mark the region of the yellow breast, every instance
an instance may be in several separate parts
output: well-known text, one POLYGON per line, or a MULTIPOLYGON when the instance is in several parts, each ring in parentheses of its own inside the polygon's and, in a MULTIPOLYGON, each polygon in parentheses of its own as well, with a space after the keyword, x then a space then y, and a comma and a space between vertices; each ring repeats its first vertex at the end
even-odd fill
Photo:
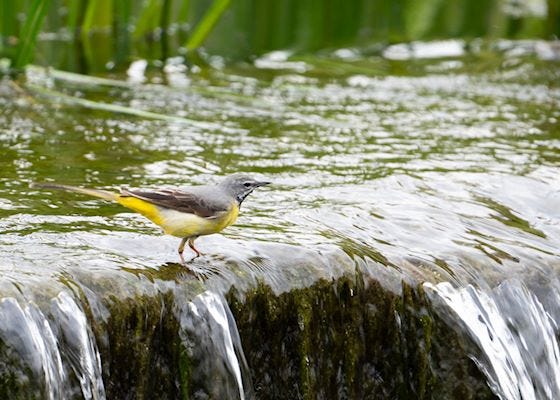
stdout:
POLYGON ((121 205, 140 213, 152 221, 163 229, 165 233, 182 238, 187 237, 208 235, 219 232, 236 221, 239 211, 239 207, 234 201, 228 210, 220 213, 215 218, 205 218, 192 214, 156 206, 146 201, 132 197, 121 197, 117 200, 121 205))

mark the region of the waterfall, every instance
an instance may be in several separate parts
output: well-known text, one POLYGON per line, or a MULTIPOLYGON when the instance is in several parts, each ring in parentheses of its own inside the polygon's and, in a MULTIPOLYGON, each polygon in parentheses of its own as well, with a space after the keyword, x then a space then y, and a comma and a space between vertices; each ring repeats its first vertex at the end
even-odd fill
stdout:
POLYGON ((105 400, 105 392, 102 377, 101 362, 94 338, 85 315, 81 309, 71 296, 66 292, 61 292, 52 302, 53 313, 57 318, 53 321, 58 325, 60 332, 60 338, 64 344, 61 350, 67 357, 74 372, 78 378, 84 399, 89 400, 105 400))
POLYGON ((21 306, 15 298, 8 297, 0 300, 0 338, 4 345, 10 346, 19 357, 23 365, 31 370, 32 376, 27 377, 31 380, 40 380, 44 389, 44 396, 50 400, 66 399, 65 390, 68 384, 66 373, 63 366, 56 338, 49 322, 43 313, 38 309, 34 303, 30 302, 21 306))
POLYGON ((446 281, 435 285, 427 283, 424 285, 432 295, 432 300, 440 305, 439 312, 445 313, 458 323, 454 325, 470 338, 478 347, 477 352, 471 356, 487 378, 496 395, 502 400, 530 400, 557 399, 560 392, 560 352, 557 339, 558 325, 539 299, 523 282, 514 279, 504 281, 492 290, 483 290, 470 285, 463 287, 455 287, 446 281))
POLYGON ((62 290, 51 302, 50 312, 43 311, 32 301, 21 300, 21 302, 12 297, 3 298, 0 302, 0 341, 19 356, 21 371, 30 371, 28 378, 34 388, 44 387, 42 395, 36 392, 35 396, 54 400, 72 398, 72 373, 79 382, 83 399, 104 400, 105 395, 101 371, 100 357, 96 347, 94 338, 83 310, 68 292, 62 290))
POLYGON ((211 398, 243 399, 253 398, 249 370, 243 352, 236 325, 228 305, 223 297, 211 291, 205 291, 183 306, 179 315, 181 329, 180 333, 184 346, 189 349, 190 355, 198 364, 193 377, 211 398))

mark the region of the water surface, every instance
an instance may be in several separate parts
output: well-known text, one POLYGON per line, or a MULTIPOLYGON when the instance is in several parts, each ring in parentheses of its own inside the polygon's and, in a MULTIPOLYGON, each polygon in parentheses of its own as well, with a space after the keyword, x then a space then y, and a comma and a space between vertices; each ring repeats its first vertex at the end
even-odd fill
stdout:
MULTIPOLYGON (((24 288, 67 279, 93 280, 106 276, 130 277, 133 270, 163 271, 177 261, 177 238, 163 236, 152 223, 115 205, 69 193, 53 193, 28 188, 31 181, 48 181, 101 188, 179 186, 217 182, 220 176, 243 171, 274 181, 272 185, 251 195, 244 203, 238 223, 221 234, 198 239, 198 248, 207 255, 191 265, 209 276, 211 282, 243 282, 247 276, 265 276, 280 291, 303 282, 312 270, 327 277, 358 266, 383 281, 388 275, 418 283, 430 282, 428 289, 454 319, 465 322, 489 358, 483 336, 460 311, 475 298, 478 310, 494 310, 508 322, 520 318, 526 304, 534 304, 533 332, 510 340, 516 344, 540 335, 553 341, 536 348, 551 355, 504 376, 509 360, 481 365, 496 392, 508 398, 552 398, 560 383, 550 378, 559 372, 557 335, 560 321, 560 122, 560 70, 552 48, 545 42, 502 43, 493 48, 467 54, 461 41, 433 46, 426 44, 388 48, 382 55, 366 57, 351 49, 314 57, 291 57, 285 52, 272 53, 249 64, 212 68, 189 67, 172 58, 161 71, 138 61, 126 75, 110 74, 99 80, 31 69, 26 80, 0 83, 0 266, 3 295, 36 298, 24 288), (102 110, 104 103, 123 106, 120 110, 102 110), (307 259, 304 273, 292 268, 307 259), (154 114, 131 115, 139 110, 154 114), (520 387, 507 387, 515 379, 520 387), (519 300, 519 308, 507 306, 519 300)), ((536 351, 524 347, 513 360, 523 365, 524 353, 536 351)), ((508 330, 507 323, 491 329, 508 330)))

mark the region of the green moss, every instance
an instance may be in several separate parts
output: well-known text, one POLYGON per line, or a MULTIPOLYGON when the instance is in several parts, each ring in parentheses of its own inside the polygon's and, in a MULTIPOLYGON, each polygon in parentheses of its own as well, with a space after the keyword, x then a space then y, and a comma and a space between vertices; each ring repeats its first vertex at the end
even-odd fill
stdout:
MULTIPOLYGON (((332 280, 320 280, 311 286, 277 294, 262 281, 247 292, 241 293, 232 287, 226 297, 237 324, 243 348, 251 374, 257 399, 456 399, 494 399, 485 379, 469 356, 472 344, 457 336, 454 330, 434 312, 422 288, 403 283, 399 294, 388 290, 380 283, 357 274, 332 280)), ((197 398, 201 385, 212 385, 198 368, 202 361, 196 358, 212 356, 202 352, 194 352, 184 344, 178 315, 177 302, 187 282, 179 283, 168 290, 151 290, 155 280, 142 281, 142 294, 124 296, 107 294, 101 301, 108 311, 101 319, 85 290, 69 280, 65 281, 79 299, 92 327, 101 356, 104 382, 107 398, 128 399, 182 399, 197 398)), ((11 349, 0 342, 0 398, 26 399, 39 398, 44 388, 30 384, 33 375, 18 359, 11 349)))
POLYGON ((192 374, 191 373, 191 361, 189 357, 185 348, 177 344, 175 348, 179 355, 179 375, 178 379, 180 391, 180 399, 185 400, 189 400, 190 387, 189 382, 190 384, 192 374))
POLYGON ((16 353, 13 349, 0 340, 0 399, 23 400, 39 399, 44 391, 44 384, 36 379, 31 369, 23 363, 20 355, 16 353))
POLYGON ((107 345, 100 347, 107 398, 162 399, 188 399, 190 371, 190 362, 179 335, 179 324, 173 312, 173 295, 171 291, 154 296, 143 295, 125 299, 113 298, 109 306, 110 316, 106 324, 107 345))
POLYGON ((469 358, 465 346, 445 324, 430 312, 430 305, 422 288, 402 284, 402 295, 387 291, 376 281, 365 282, 360 275, 331 281, 322 280, 309 287, 275 295, 269 287, 261 283, 242 298, 236 291, 230 291, 227 297, 237 322, 245 353, 252 372, 257 399, 309 399, 314 398, 381 399, 435 399, 494 398, 480 373, 469 358), (453 350, 446 349, 450 345, 454 346, 453 350))
POLYGON ((313 391, 312 386, 313 386, 312 377, 313 370, 311 364, 310 356, 312 352, 311 341, 310 342, 311 335, 307 331, 311 328, 312 312, 312 308, 308 298, 304 295, 301 296, 295 299, 295 307, 298 323, 298 328, 302 333, 301 340, 298 340, 299 363, 300 367, 300 387, 305 399, 310 399, 314 398, 310 395, 313 391))

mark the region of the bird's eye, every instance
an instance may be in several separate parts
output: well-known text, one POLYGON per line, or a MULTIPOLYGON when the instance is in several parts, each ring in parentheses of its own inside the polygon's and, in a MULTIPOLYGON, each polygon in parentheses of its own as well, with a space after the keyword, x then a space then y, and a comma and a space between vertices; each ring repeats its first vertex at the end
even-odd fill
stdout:
POLYGON ((244 185, 244 187, 248 188, 252 186, 252 183, 250 182, 246 182, 242 185, 244 185))

